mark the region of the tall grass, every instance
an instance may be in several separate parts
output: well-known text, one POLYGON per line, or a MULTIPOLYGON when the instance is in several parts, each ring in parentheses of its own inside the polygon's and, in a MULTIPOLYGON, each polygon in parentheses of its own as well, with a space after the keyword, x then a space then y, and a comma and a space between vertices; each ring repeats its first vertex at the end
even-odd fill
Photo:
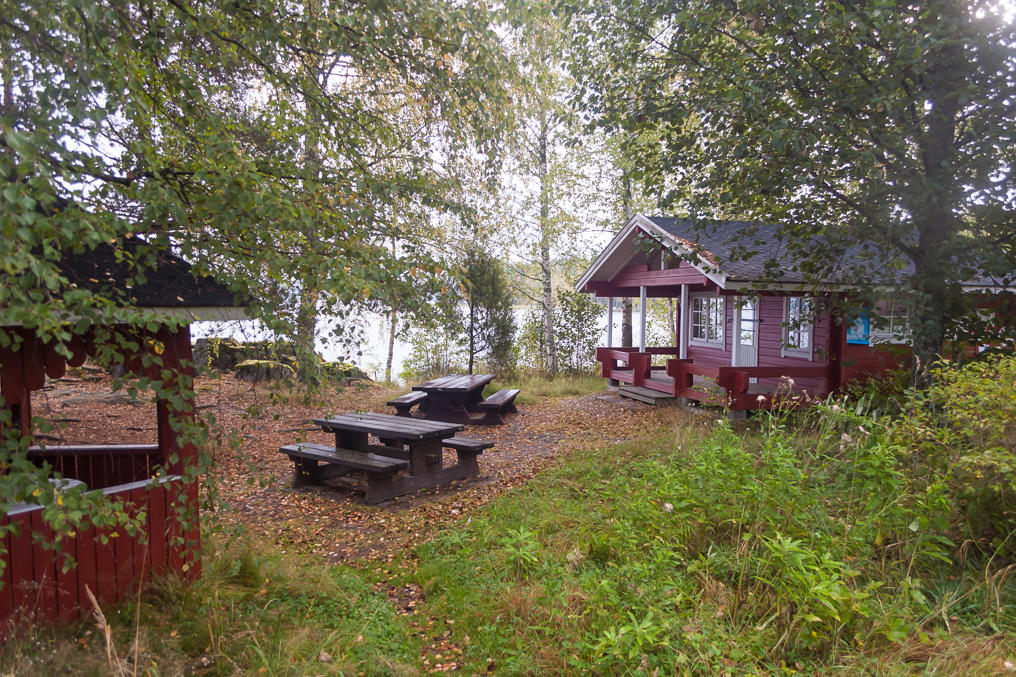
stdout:
POLYGON ((139 599, 104 609, 104 627, 97 630, 91 618, 69 627, 35 629, 29 634, 20 634, 0 648, 0 674, 52 676, 59 674, 90 675, 124 674, 137 675, 199 674, 204 675, 304 675, 323 674, 414 675, 419 661, 418 645, 384 594, 375 591, 369 578, 349 568, 324 564, 307 558, 261 554, 262 548, 238 542, 227 545, 212 537, 200 581, 191 585, 164 579, 139 599), (102 636, 108 628, 109 642, 102 636))
MULTIPOLYGON (((911 393, 906 417, 875 417, 857 401, 820 405, 792 430, 779 414, 766 416, 753 437, 735 433, 723 422, 707 430, 663 431, 640 443, 587 453, 491 506, 487 513, 421 549, 419 576, 437 613, 464 619, 454 627, 469 638, 467 670, 479 670, 495 661, 504 674, 542 672, 692 673, 883 670, 906 660, 936 670, 994 672, 1014 647, 997 636, 1016 630, 1016 591, 1012 583, 1012 522, 1004 533, 1005 501, 983 501, 985 487, 1006 488, 999 475, 972 489, 965 459, 983 461, 984 444, 994 450, 1011 428, 994 420, 991 434, 970 435, 958 412, 980 409, 969 398, 999 400, 991 387, 972 391, 964 379, 941 378, 943 392, 911 393), (969 538, 984 519, 993 527, 991 537, 969 538), (959 448, 949 447, 945 433, 963 441, 959 448), (932 397, 934 406, 912 400, 932 397)), ((993 415, 1016 420, 1016 410, 993 415)), ((1016 368, 1016 360, 993 371, 1016 368)))
POLYGON ((519 374, 507 379, 499 379, 492 383, 488 391, 492 392, 504 388, 516 388, 521 390, 516 401, 521 404, 533 404, 545 399, 581 396, 605 390, 605 380, 598 375, 587 373, 579 372, 577 373, 563 373, 551 378, 538 374, 519 374))

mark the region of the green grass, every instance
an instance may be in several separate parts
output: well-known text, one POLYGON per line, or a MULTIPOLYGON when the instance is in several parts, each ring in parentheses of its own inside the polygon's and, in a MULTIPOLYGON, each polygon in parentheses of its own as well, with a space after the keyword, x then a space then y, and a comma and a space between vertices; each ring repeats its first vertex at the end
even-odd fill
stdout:
POLYGON ((10 640, 0 651, 0 674, 36 675, 183 674, 218 675, 250 674, 285 675, 404 675, 417 674, 419 647, 385 595, 374 591, 370 574, 297 556, 260 555, 261 548, 242 543, 216 550, 217 538, 205 539, 213 551, 206 555, 201 581, 191 586, 165 580, 143 597, 140 607, 130 601, 104 610, 112 632, 112 660, 107 655, 105 641, 92 618, 61 629, 37 629, 10 640))
MULTIPOLYGON (((139 674, 419 674, 428 668, 421 654, 434 635, 462 650, 462 674, 766 674, 989 675, 1016 671, 1016 599, 1014 541, 1007 481, 1016 410, 994 410, 990 418, 965 415, 964 401, 975 413, 987 409, 963 398, 998 401, 995 385, 977 377, 975 394, 943 393, 938 409, 899 408, 905 414, 879 418, 856 406, 823 405, 795 416, 795 425, 763 412, 747 433, 689 418, 648 431, 636 442, 575 452, 561 463, 472 513, 469 519, 386 568, 332 566, 311 557, 264 555, 258 544, 225 546, 213 536, 202 580, 192 587, 168 583, 143 598, 138 626, 131 603, 108 610, 117 655, 139 674), (382 580, 391 585, 417 582, 426 594, 412 617, 401 616, 373 584, 382 580)), ((91 623, 38 632, 0 647, 0 674, 111 674, 103 639, 91 623)), ((537 400, 583 383, 528 382, 537 400)))
POLYGON ((829 673, 930 674, 994 674, 1013 653, 1014 645, 996 636, 1016 630, 1016 592, 1007 581, 1009 568, 984 561, 953 565, 947 537, 931 525, 939 511, 923 488, 916 492, 894 468, 893 448, 877 443, 836 447, 841 433, 797 437, 775 427, 747 443, 731 431, 661 430, 633 444, 585 453, 495 502, 463 528, 454 529, 420 549, 418 576, 434 616, 456 618, 456 639, 466 645, 464 673, 478 672, 495 663, 498 674, 582 673, 615 674, 829 673))
POLYGON ((538 375, 520 375, 511 379, 497 380, 488 385, 487 392, 492 393, 504 388, 517 388, 521 391, 515 402, 521 404, 534 404, 546 399, 581 396, 605 390, 605 379, 597 375, 582 373, 573 374, 568 373, 559 375, 553 379, 538 375))

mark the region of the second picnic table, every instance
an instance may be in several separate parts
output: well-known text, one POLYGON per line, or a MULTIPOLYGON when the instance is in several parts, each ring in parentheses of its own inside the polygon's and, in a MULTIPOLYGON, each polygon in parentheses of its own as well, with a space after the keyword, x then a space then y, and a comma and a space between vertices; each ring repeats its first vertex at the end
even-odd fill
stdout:
POLYGON ((474 374, 462 375, 454 374, 437 378, 412 387, 413 391, 423 392, 427 394, 426 411, 427 418, 432 420, 451 421, 468 424, 473 422, 470 414, 479 412, 478 405, 483 398, 482 394, 484 387, 494 379, 494 374, 474 374))

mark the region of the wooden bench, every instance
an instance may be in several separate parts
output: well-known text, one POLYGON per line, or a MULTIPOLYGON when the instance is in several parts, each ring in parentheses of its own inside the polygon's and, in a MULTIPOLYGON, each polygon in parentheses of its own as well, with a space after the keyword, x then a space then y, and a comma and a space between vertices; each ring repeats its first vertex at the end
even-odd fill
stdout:
POLYGON ((412 407, 418 404, 422 404, 428 397, 427 393, 419 391, 413 391, 387 402, 387 406, 395 407, 397 416, 410 417, 412 407))
POLYGON ((485 415, 482 424, 495 425, 505 423, 501 413, 516 413, 517 409, 514 404, 514 400, 521 391, 518 389, 503 389, 477 403, 477 407, 483 411, 485 415))
MULTIPOLYGON (((316 483, 357 470, 365 471, 367 475, 366 501, 372 504, 375 494, 385 494, 392 477, 399 470, 408 469, 409 464, 407 460, 370 452, 366 453, 336 448, 321 444, 305 442, 280 447, 279 451, 294 461, 294 486, 299 487, 306 483, 316 483)), ((391 448, 373 445, 372 450, 387 450, 391 448)), ((402 454, 401 450, 390 450, 402 454)))
POLYGON ((470 438, 456 436, 442 440, 442 445, 457 452, 458 459, 458 463, 469 470, 471 474, 476 474, 478 470, 477 456, 485 450, 493 447, 494 443, 492 442, 470 438))

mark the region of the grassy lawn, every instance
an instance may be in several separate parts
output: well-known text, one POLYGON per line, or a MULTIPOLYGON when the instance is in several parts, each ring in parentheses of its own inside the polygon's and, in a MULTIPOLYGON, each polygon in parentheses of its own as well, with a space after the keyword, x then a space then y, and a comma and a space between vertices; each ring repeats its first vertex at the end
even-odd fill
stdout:
POLYGON ((455 639, 464 646, 465 674, 493 670, 501 674, 577 673, 665 674, 784 673, 1000 674, 1015 657, 1013 641, 1001 638, 1016 628, 1016 596, 1003 566, 993 571, 988 561, 950 563, 943 544, 914 524, 936 512, 908 504, 907 488, 884 477, 886 459, 858 448, 854 475, 846 474, 839 450, 804 443, 795 447, 781 431, 745 441, 725 427, 715 431, 693 428, 657 431, 637 443, 583 454, 491 505, 482 517, 421 547, 417 578, 426 592, 432 616, 455 618, 455 639))

